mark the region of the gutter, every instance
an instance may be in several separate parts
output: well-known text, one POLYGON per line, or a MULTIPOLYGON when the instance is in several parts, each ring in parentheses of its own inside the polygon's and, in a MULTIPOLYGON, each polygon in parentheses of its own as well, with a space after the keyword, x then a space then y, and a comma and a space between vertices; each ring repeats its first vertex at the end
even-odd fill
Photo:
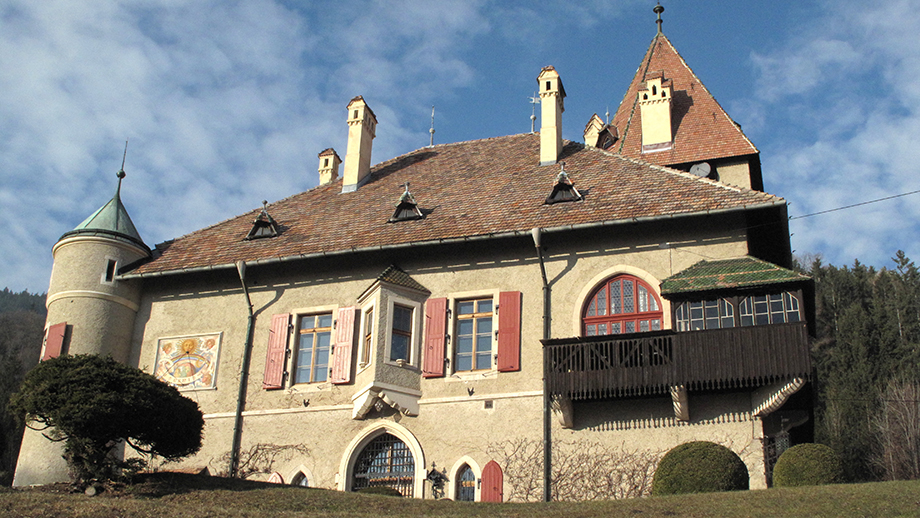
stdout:
POLYGON ((248 319, 246 337, 241 368, 236 410, 234 416, 234 423, 229 470, 229 476, 235 479, 238 475, 242 429, 242 421, 248 382, 248 377, 251 355, 253 326, 254 320, 253 307, 245 280, 246 262, 240 261, 235 264, 238 271, 248 310, 248 319))
MULTIPOLYGON (((552 400, 548 389, 546 348, 543 347, 543 403, 543 425, 544 480, 543 502, 552 502, 552 447, 551 408, 552 400)), ((533 228, 531 233, 538 255, 542 278, 543 304, 543 340, 551 339, 551 289, 548 283, 541 245, 541 228, 533 228)))
MULTIPOLYGON (((339 256, 358 253, 405 249, 420 246, 456 244, 488 240, 527 236, 531 234, 531 231, 515 230, 481 235, 382 245, 311 253, 251 260, 245 263, 251 266, 262 266, 309 259, 339 256)), ((543 233, 552 233, 600 228, 615 226, 663 221, 704 216, 730 214, 787 205, 786 200, 779 199, 772 202, 722 209, 604 221, 599 222, 575 224, 544 228, 539 229, 543 233)), ((222 264, 144 273, 129 273, 117 276, 120 281, 140 278, 151 278, 223 270, 236 268, 237 263, 222 264)))

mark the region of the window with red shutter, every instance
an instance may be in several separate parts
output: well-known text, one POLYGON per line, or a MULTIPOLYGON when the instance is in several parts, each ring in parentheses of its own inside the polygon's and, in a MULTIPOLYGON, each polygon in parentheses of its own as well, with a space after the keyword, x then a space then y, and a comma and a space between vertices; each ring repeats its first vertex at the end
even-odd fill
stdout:
POLYGON ((498 333, 497 370, 503 372, 520 371, 521 318, 521 292, 515 291, 513 292, 501 292, 499 296, 498 321, 498 333))
POLYGON ((350 306, 339 309, 336 322, 335 341, 333 355, 331 383, 335 384, 345 384, 351 382, 351 372, 356 306, 350 306))
POLYGON ((425 307, 426 325, 424 358, 423 362, 423 378, 443 377, 445 373, 446 338, 447 330, 447 298, 436 298, 427 300, 425 307))
POLYGON ((278 389, 283 388, 283 383, 290 318, 290 314, 279 314, 272 317, 263 381, 263 389, 278 389))
POLYGON ((49 327, 47 333, 42 361, 60 356, 63 348, 67 325, 65 321, 64 322, 50 326, 49 327))
POLYGON ((482 472, 481 485, 481 502, 503 502, 503 473, 499 465, 492 459, 484 468, 482 472))

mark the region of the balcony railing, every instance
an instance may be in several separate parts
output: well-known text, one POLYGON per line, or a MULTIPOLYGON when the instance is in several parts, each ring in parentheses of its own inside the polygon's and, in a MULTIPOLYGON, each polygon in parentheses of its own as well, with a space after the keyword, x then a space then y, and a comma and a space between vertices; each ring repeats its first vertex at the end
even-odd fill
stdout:
POLYGON ((757 386, 796 377, 810 379, 812 371, 807 330, 805 322, 677 333, 669 331, 624 335, 544 340, 544 370, 550 394, 579 399, 630 396, 647 394, 666 393, 671 386, 682 385, 691 390, 699 390, 757 386))

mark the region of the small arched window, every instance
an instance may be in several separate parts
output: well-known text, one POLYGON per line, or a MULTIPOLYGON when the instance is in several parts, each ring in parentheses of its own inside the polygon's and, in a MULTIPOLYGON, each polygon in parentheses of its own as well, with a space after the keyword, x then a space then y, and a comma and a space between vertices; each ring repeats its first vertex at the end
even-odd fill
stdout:
POLYGON ((309 481, 306 475, 302 472, 298 472, 291 481, 291 485, 294 485, 304 487, 309 487, 309 481))
POLYGON ((655 331, 662 329, 662 305, 656 293, 648 284, 636 277, 629 275, 618 275, 606 280, 590 295, 582 315, 583 327, 583 335, 588 336, 655 331))
POLYGON ((458 472, 456 492, 456 501, 475 501, 476 479, 475 474, 470 466, 465 463, 458 472))

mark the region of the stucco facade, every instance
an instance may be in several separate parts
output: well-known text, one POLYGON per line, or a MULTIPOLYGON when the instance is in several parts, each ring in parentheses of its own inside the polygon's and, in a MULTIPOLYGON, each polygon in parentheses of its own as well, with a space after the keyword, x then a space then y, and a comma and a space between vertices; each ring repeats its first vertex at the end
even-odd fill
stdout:
MULTIPOLYGON (((49 340, 62 353, 107 353, 175 385, 200 405, 206 420, 202 450, 179 466, 238 475, 249 454, 267 446, 281 450, 257 478, 348 491, 369 485, 389 485, 410 496, 500 501, 536 497, 519 486, 544 487, 542 476, 523 481, 508 445, 562 444, 559 454, 579 445, 658 456, 682 442, 707 439, 730 447, 747 463, 752 488, 767 487, 773 435, 767 436, 763 422, 804 385, 805 365, 765 366, 727 354, 724 374, 679 365, 679 349, 688 337, 720 347, 732 340, 754 340, 768 357, 776 344, 765 331, 773 323, 799 333, 809 315, 807 280, 792 272, 784 200, 759 191, 759 157, 739 129, 732 139, 704 127, 669 137, 671 110, 680 110, 689 69, 665 69, 650 79, 636 76, 623 104, 642 103, 640 83, 669 99, 633 112, 658 117, 651 139, 668 143, 676 165, 712 160, 718 179, 644 161, 642 145, 631 155, 627 130, 593 117, 588 145, 561 140, 564 89, 558 71, 546 66, 537 78, 544 104, 542 132, 429 147, 368 167, 377 119, 361 96, 347 104, 348 141, 344 177, 339 179, 337 154, 330 148, 319 154, 323 181, 317 188, 148 250, 125 237, 125 229, 102 233, 87 223, 57 245, 49 298, 49 340), (50 332, 63 322, 70 331, 58 340, 50 332), (778 303, 784 308, 763 312, 758 305, 778 303), (696 315, 717 307, 717 317, 696 315), (399 200, 391 185, 405 186, 399 200)), ((31 434, 24 443, 15 484, 54 482, 66 474, 53 466, 39 436, 31 434)), ((686 66, 669 43, 658 33, 645 60, 686 66)), ((680 126, 682 133, 695 129, 689 112, 680 126)), ((710 95, 702 87, 693 101, 705 105, 710 95)))

